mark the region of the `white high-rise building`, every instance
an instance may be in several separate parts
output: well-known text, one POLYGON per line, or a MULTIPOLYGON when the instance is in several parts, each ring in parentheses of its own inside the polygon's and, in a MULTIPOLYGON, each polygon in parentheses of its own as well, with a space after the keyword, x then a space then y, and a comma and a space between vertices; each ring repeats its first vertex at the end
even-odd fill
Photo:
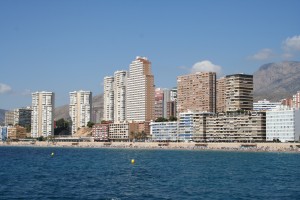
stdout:
POLYGON ((104 76, 104 96, 103 94, 104 102, 104 108, 103 119, 107 121, 113 121, 114 119, 114 77, 110 76, 106 76, 105 78, 104 76))
POLYGON ((113 89, 114 93, 114 117, 114 122, 122 122, 126 120, 126 95, 127 75, 127 71, 116 71, 114 74, 114 85, 113 89))
POLYGON ((151 62, 147 58, 143 57, 138 57, 130 64, 129 71, 127 81, 126 104, 127 102, 126 109, 126 119, 130 121, 149 121, 153 119, 154 101, 155 88, 154 85, 154 77, 151 71, 151 62))
POLYGON ((268 101, 266 99, 253 103, 253 110, 256 111, 264 111, 271 110, 281 105, 281 102, 272 102, 268 101))
POLYGON ((78 91, 70 92, 70 99, 69 112, 72 122, 72 135, 76 133, 78 128, 85 127, 90 120, 91 122, 92 104, 92 92, 88 91, 83 91, 82 90, 78 91))
POLYGON ((54 135, 53 117, 54 113, 54 102, 55 96, 53 92, 49 92, 41 91, 43 92, 38 92, 32 93, 32 106, 31 127, 31 134, 34 138, 42 136, 45 137, 52 135, 54 135))

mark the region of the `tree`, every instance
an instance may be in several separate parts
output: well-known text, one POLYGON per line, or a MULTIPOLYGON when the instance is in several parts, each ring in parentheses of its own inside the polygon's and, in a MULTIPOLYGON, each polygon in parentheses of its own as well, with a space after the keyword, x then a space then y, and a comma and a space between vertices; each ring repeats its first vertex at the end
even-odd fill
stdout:
POLYGON ((155 121, 156 122, 167 122, 169 120, 167 119, 162 117, 158 117, 155 121))
POLYGON ((94 123, 90 121, 87 123, 87 126, 90 128, 92 128, 95 123, 94 123))
POLYGON ((69 133, 69 122, 67 121, 63 118, 60 119, 56 121, 56 126, 54 130, 54 135, 68 135, 69 133))
POLYGON ((169 119, 169 121, 177 121, 177 117, 173 116, 170 116, 169 119))

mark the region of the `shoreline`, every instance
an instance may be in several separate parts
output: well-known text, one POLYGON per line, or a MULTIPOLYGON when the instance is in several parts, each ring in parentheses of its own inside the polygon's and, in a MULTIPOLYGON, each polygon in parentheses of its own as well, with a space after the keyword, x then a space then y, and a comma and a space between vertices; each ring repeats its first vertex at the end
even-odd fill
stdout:
POLYGON ((251 152, 279 152, 296 153, 300 153, 300 143, 196 143, 192 142, 188 143, 176 143, 168 142, 170 143, 156 142, 75 142, 56 142, 54 143, 46 141, 36 141, 35 144, 26 141, 13 142, 7 143, 4 142, 0 143, 0 148, 1 146, 24 147, 54 147, 89 148, 95 148, 118 149, 144 149, 179 150, 184 150, 207 151, 228 151, 251 152))

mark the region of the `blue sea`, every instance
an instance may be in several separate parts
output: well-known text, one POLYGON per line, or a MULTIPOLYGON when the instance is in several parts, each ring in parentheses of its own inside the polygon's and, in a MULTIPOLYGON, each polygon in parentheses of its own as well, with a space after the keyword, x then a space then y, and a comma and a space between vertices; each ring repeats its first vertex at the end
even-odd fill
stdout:
POLYGON ((68 148, 44 148, 22 147, 0 147, 0 199, 103 199, 112 200, 135 199, 228 199, 232 200, 251 199, 260 199, 285 200, 300 199, 300 154, 294 153, 276 153, 201 151, 179 150, 153 150, 119 149, 68 148), (133 158, 135 163, 131 164, 133 158), (54 156, 50 156, 53 151, 54 156))

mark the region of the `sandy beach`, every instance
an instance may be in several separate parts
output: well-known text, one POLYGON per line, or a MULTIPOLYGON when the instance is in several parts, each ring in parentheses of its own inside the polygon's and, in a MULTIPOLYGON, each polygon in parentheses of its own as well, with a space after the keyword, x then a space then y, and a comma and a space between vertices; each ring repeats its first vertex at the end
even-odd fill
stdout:
POLYGON ((176 143, 168 142, 170 143, 148 142, 74 142, 54 142, 56 143, 45 141, 37 141, 33 144, 28 141, 20 141, 18 142, 10 142, 8 143, 4 142, 0 143, 0 146, 19 146, 42 147, 63 147, 86 148, 115 148, 138 149, 168 149, 197 150, 212 150, 235 151, 240 151, 263 152, 296 152, 300 153, 300 143, 196 143, 192 142, 188 143, 176 143))

